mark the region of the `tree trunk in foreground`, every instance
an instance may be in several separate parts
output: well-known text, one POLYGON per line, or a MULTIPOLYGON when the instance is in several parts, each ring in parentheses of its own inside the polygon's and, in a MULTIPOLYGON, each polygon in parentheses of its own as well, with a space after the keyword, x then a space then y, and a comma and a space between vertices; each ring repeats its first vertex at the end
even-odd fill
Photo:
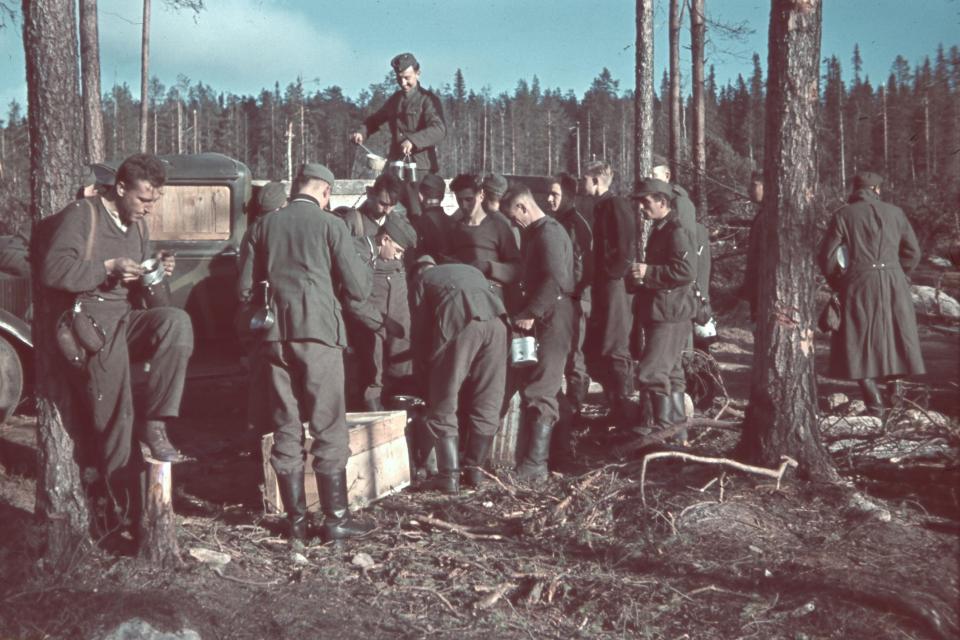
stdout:
MULTIPOLYGON (((653 85, 654 81, 653 4, 653 0, 636 0, 636 61, 635 74, 636 88, 634 100, 635 117, 634 130, 634 169, 633 182, 634 186, 652 174, 653 165, 654 99, 653 85)), ((642 256, 648 228, 639 205, 636 205, 637 227, 637 255, 642 256)), ((624 191, 629 186, 624 184, 624 191)))
POLYGON ((809 234, 815 226, 813 195, 817 185, 816 158, 819 100, 819 62, 822 14, 820 0, 773 0, 771 10, 766 111, 763 217, 758 320, 755 333, 751 396, 739 452, 750 460, 775 467, 781 455, 793 456, 800 464, 799 473, 809 479, 836 481, 838 474, 821 441, 818 428, 814 349, 815 303, 815 244, 809 234))
POLYGON ((680 176, 681 131, 680 126, 681 117, 680 60, 681 0, 670 0, 669 37, 669 155, 668 162, 675 180, 680 176))
POLYGON ((690 16, 691 26, 692 82, 693 140, 693 197, 698 217, 707 216, 706 177, 705 112, 705 93, 704 60, 705 26, 704 0, 692 0, 690 16))
POLYGON ((148 91, 149 77, 149 38, 150 20, 150 0, 143 0, 142 40, 141 47, 141 72, 139 150, 142 154, 147 152, 148 136, 149 101, 148 91))
MULTIPOLYGON (((34 226, 68 203, 80 182, 83 128, 79 95, 75 4, 73 0, 23 0, 24 43, 28 89, 28 124, 30 143, 30 178, 34 226)), ((73 439, 68 431, 71 414, 69 389, 63 376, 63 361, 55 347, 51 305, 40 289, 39 278, 35 278, 33 334, 36 353, 36 375, 39 445, 36 514, 47 523, 46 559, 54 565, 70 558, 77 545, 89 540, 89 511, 80 476, 73 439)))
POLYGON ((98 163, 105 161, 105 152, 104 131, 101 101, 97 0, 80 0, 79 6, 80 16, 80 49, 86 161, 90 163, 98 163))

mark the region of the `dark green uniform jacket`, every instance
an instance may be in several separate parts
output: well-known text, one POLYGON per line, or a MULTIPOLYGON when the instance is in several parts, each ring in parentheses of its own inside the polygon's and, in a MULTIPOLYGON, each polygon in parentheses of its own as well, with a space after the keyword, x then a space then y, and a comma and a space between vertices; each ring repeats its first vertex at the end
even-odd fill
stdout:
POLYGON ((522 254, 524 299, 522 309, 516 314, 516 318, 542 320, 553 311, 559 299, 570 295, 574 291, 572 242, 562 226, 555 219, 545 216, 524 229, 522 238, 523 246, 522 254))
POLYGON ((688 193, 682 186, 675 184, 671 184, 675 197, 674 206, 673 208, 677 213, 681 226, 691 232, 694 232, 696 221, 696 209, 689 197, 688 193))
POLYGON ((418 169, 425 169, 433 173, 438 172, 439 168, 435 146, 444 139, 446 131, 441 104, 436 95, 418 85, 407 94, 402 91, 395 92, 380 109, 363 121, 368 137, 379 130, 383 124, 388 124, 391 134, 391 144, 387 160, 403 160, 403 154, 400 146, 404 138, 414 144, 413 158, 417 163, 418 169))
POLYGON ((848 204, 836 213, 821 244, 818 259, 821 268, 829 277, 836 250, 842 244, 846 245, 849 253, 847 270, 837 280, 841 303, 841 325, 839 331, 833 332, 831 346, 831 376, 856 379, 922 374, 924 370, 910 288, 905 274, 917 266, 921 255, 914 231, 900 208, 882 201, 870 190, 861 190, 852 195, 848 204))
POLYGON ((334 216, 323 211, 312 199, 294 198, 286 207, 263 216, 251 229, 241 250, 238 290, 241 299, 248 300, 254 283, 265 280, 270 282, 276 319, 275 325, 264 334, 263 339, 269 341, 310 340, 337 347, 346 347, 346 335, 338 293, 352 300, 363 301, 370 293, 370 280, 362 276, 364 267, 359 260, 355 245, 346 226, 334 216))
POLYGON ((648 266, 644 277, 636 294, 637 315, 643 322, 676 322, 693 319, 695 311, 695 300, 692 287, 697 271, 697 258, 694 240, 689 232, 681 226, 677 212, 672 210, 659 224, 655 223, 647 243, 644 261, 648 266))

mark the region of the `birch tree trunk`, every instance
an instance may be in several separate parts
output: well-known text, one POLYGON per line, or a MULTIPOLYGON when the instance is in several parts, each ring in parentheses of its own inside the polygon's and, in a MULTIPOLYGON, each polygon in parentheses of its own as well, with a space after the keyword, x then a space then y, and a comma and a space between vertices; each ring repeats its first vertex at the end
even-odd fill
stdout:
MULTIPOLYGON (((83 128, 78 73, 77 28, 74 0, 23 0, 23 33, 28 91, 28 125, 30 144, 30 184, 34 225, 38 225, 72 200, 73 193, 80 182, 83 156, 83 128)), ((81 480, 72 433, 76 433, 69 388, 63 374, 63 362, 53 342, 54 309, 35 278, 33 331, 36 357, 36 385, 38 428, 38 466, 36 515, 46 523, 45 559, 54 567, 69 561, 78 546, 89 543, 89 511, 81 480)))
POLYGON ((775 466, 782 454, 794 457, 800 464, 799 473, 806 478, 833 481, 839 477, 820 439, 817 417, 814 346, 815 300, 814 246, 809 235, 817 220, 813 196, 817 187, 816 154, 819 102, 819 62, 822 12, 820 0, 772 0, 769 34, 769 53, 766 110, 763 221, 760 232, 764 249, 761 258, 758 313, 750 400, 739 453, 761 464, 775 466))

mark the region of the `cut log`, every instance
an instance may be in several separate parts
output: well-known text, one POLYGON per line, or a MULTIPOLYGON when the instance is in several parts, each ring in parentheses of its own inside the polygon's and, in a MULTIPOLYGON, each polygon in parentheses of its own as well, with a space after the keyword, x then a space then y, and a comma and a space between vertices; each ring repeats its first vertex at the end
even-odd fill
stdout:
MULTIPOLYGON (((408 486, 410 482, 411 473, 406 434, 406 411, 384 411, 380 412, 350 413, 346 415, 349 433, 350 456, 346 467, 349 504, 353 507, 361 507, 372 501, 408 486)), ((276 475, 270 463, 270 456, 273 445, 273 433, 262 437, 264 511, 269 514, 283 512, 276 475)), ((305 463, 305 493, 308 509, 315 511, 319 509, 319 497, 312 465, 313 457, 308 453, 305 463)), ((304 447, 308 452, 312 444, 312 438, 305 432, 304 447)))
POLYGON ((164 567, 169 567, 182 564, 176 534, 176 517, 173 509, 172 496, 172 463, 154 460, 146 447, 141 447, 146 467, 141 473, 141 486, 142 506, 140 522, 140 535, 139 556, 152 564, 164 567))
POLYGON ((501 422, 501 426, 495 436, 491 447, 490 464, 496 467, 513 467, 520 462, 519 456, 525 447, 525 433, 522 427, 523 422, 521 413, 520 394, 515 392, 509 403, 507 411, 501 422))

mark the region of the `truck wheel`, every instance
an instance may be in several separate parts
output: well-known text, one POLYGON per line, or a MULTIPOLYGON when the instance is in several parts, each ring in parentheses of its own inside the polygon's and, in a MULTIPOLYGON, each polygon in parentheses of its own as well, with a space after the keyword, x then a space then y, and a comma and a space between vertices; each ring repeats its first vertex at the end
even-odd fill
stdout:
POLYGON ((24 378, 23 369, 17 352, 11 344, 4 338, 0 336, 0 422, 5 422, 13 413, 19 404, 23 390, 24 378))

